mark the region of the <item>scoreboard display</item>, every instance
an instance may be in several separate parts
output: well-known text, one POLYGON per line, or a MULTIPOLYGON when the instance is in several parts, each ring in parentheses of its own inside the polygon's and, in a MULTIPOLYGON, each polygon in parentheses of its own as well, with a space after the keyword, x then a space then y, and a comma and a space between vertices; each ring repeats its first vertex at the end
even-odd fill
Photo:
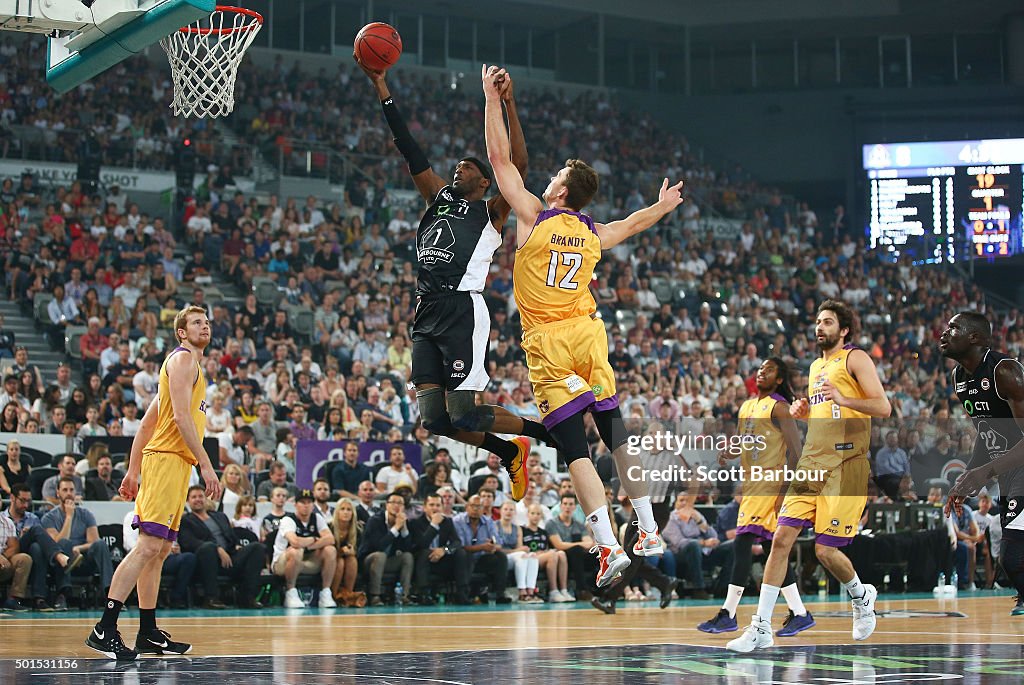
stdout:
POLYGON ((994 140, 928 142, 863 145, 862 151, 867 190, 867 231, 872 249, 887 250, 895 260, 919 263, 953 262, 975 258, 996 258, 1024 253, 1024 139, 998 139, 994 140))

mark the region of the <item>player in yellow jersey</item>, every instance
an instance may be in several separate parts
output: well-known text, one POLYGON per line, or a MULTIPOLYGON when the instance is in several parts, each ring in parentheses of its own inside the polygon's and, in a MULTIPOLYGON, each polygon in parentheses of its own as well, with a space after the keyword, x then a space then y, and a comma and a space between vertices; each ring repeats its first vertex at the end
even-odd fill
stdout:
POLYGON ((813 527, 816 534, 815 553, 822 565, 845 586, 852 600, 853 612, 853 636, 855 640, 866 640, 875 629, 874 603, 878 593, 873 586, 862 584, 851 562, 839 549, 852 541, 865 506, 870 468, 869 463, 870 417, 889 417, 891 408, 872 360, 867 353, 847 343, 857 334, 857 318, 852 309, 843 302, 829 299, 819 305, 815 328, 816 341, 821 354, 810 366, 808 398, 797 399, 790 410, 795 419, 808 419, 808 430, 797 472, 783 502, 771 552, 766 564, 757 613, 743 635, 727 644, 730 650, 745 652, 773 646, 770 618, 786 573, 790 551, 802 527, 813 527))
POLYGON ((174 321, 175 337, 180 343, 166 358, 160 372, 158 396, 147 409, 132 444, 128 470, 120 487, 120 494, 126 500, 137 499, 133 525, 140 533, 137 544, 118 566, 113 576, 102 618, 91 631, 86 645, 110 658, 123 661, 136 659, 139 653, 160 654, 184 654, 191 650, 191 645, 174 641, 156 626, 155 610, 163 563, 176 539, 193 465, 198 465, 209 497, 219 499, 221 488, 210 459, 202 445, 206 424, 206 383, 201 368, 202 353, 210 341, 211 327, 204 308, 192 306, 179 311, 174 321), (117 629, 118 614, 133 588, 137 588, 140 611, 140 626, 134 651, 125 645, 117 629))
MULTIPOLYGON (((734 542, 735 556, 731 580, 723 607, 714 618, 698 625, 699 630, 709 633, 731 632, 737 630, 736 611, 746 586, 750 579, 753 545, 760 544, 769 553, 777 523, 777 513, 785 487, 783 467, 795 469, 800 453, 800 435, 790 412, 790 405, 794 397, 790 382, 791 371, 785 361, 777 357, 770 357, 762 363, 756 375, 757 396, 744 401, 738 413, 739 433, 753 439, 740 457, 744 475, 741 502, 738 513, 734 542)), ((776 634, 783 637, 792 636, 815 625, 813 617, 804 607, 792 568, 787 563, 785 579, 781 591, 791 611, 785 624, 776 634)))
MULTIPOLYGON (((509 138, 502 117, 499 87, 505 70, 483 66, 482 79, 486 97, 485 131, 488 153, 499 188, 517 215, 517 252, 513 274, 514 293, 523 328, 523 349, 526 354, 530 378, 543 420, 566 463, 578 498, 595 538, 598 557, 597 587, 608 585, 631 562, 612 532, 602 483, 592 462, 582 416, 590 410, 604 443, 612 451, 619 474, 643 472, 639 455, 629 455, 625 446, 628 437, 619 411, 613 372, 608 360, 607 335, 602 321, 596 318, 596 304, 588 288, 603 251, 650 227, 682 203, 682 181, 670 187, 665 179, 657 203, 620 221, 600 225, 581 212, 598 190, 598 173, 579 160, 571 160, 552 178, 542 201, 526 190, 521 175, 511 161, 509 138)), ((621 484, 637 512, 639 535, 633 549, 637 556, 662 555, 664 547, 654 518, 646 482, 624 477, 621 484)))

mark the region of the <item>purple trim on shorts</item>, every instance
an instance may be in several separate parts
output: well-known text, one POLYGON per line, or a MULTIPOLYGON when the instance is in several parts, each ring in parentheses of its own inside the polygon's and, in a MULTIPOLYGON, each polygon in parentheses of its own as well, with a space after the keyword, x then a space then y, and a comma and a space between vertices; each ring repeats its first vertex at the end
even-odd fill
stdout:
POLYGON ((544 426, 550 430, 554 426, 576 414, 584 412, 590 409, 596 403, 594 395, 589 390, 579 395, 578 395, 568 402, 554 410, 542 419, 544 426))
POLYGON ((619 405, 617 394, 596 402, 592 409, 593 412, 609 411, 618 407, 619 405))
POLYGON ((782 525, 799 528, 806 528, 811 527, 815 524, 811 521, 806 519, 795 518, 784 516, 778 518, 778 525, 782 525))
POLYGON ((597 234, 593 219, 588 215, 565 209, 546 209, 539 213, 535 222, 534 226, 538 225, 543 221, 559 214, 568 214, 577 218, 589 228, 595 235, 597 234))
POLYGON ((839 548, 849 545, 853 539, 852 537, 840 537, 817 532, 815 542, 824 546, 839 548))
POLYGON ((162 538, 172 542, 176 541, 178 537, 178 531, 169 529, 169 527, 161 524, 150 522, 145 522, 141 521, 138 515, 135 515, 132 522, 132 527, 153 536, 162 538))
POLYGON ((755 524, 749 524, 736 528, 736 535, 745 534, 752 534, 760 541, 771 541, 773 538, 773 533, 769 531, 762 526, 755 524))

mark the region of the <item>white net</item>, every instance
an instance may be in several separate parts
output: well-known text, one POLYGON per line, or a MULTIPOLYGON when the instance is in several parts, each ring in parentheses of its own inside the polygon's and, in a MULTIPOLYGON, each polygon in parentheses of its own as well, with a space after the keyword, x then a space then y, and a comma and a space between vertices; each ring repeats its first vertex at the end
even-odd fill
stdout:
POLYGON ((167 36, 159 42, 167 54, 172 71, 173 93, 171 108, 176 116, 216 117, 228 114, 235 108, 234 92, 237 69, 245 52, 262 27, 262 17, 257 13, 240 8, 218 6, 208 19, 202 19, 167 36))

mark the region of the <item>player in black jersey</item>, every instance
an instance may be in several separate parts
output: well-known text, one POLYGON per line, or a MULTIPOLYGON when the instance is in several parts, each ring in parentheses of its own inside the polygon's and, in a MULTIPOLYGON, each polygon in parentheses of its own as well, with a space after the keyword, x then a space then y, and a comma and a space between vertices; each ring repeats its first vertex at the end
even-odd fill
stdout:
MULTIPOLYGON (((436 173, 410 133, 386 84, 385 72, 368 69, 353 55, 375 88, 396 146, 408 163, 410 174, 427 207, 417 231, 417 303, 412 332, 412 375, 423 425, 430 431, 498 454, 512 481, 512 498, 518 501, 524 496, 528 480, 524 464, 531 444, 522 436, 509 441, 498 438, 493 432, 527 436, 553 445, 543 424, 521 418, 500 407, 476 404, 475 394, 487 386, 486 358, 490 319, 482 294, 493 253, 501 244, 501 230, 512 208, 499 192, 486 202, 484 198, 494 179, 488 163, 469 155, 457 163, 451 184, 436 173)), ((525 141, 517 115, 510 76, 503 82, 502 99, 508 118, 513 162, 523 175, 528 162, 525 141)))
POLYGON ((961 514, 964 499, 974 494, 994 479, 998 479, 1000 494, 1001 524, 1003 532, 1000 562, 1018 592, 1017 603, 1012 615, 1024 615, 1024 516, 1019 515, 1024 505, 1024 367, 1016 358, 991 350, 992 325, 983 315, 968 310, 953 317, 940 337, 939 346, 941 354, 958 362, 951 376, 957 400, 971 418, 978 433, 972 458, 966 471, 950 491, 946 507, 947 516, 953 508, 961 514))

